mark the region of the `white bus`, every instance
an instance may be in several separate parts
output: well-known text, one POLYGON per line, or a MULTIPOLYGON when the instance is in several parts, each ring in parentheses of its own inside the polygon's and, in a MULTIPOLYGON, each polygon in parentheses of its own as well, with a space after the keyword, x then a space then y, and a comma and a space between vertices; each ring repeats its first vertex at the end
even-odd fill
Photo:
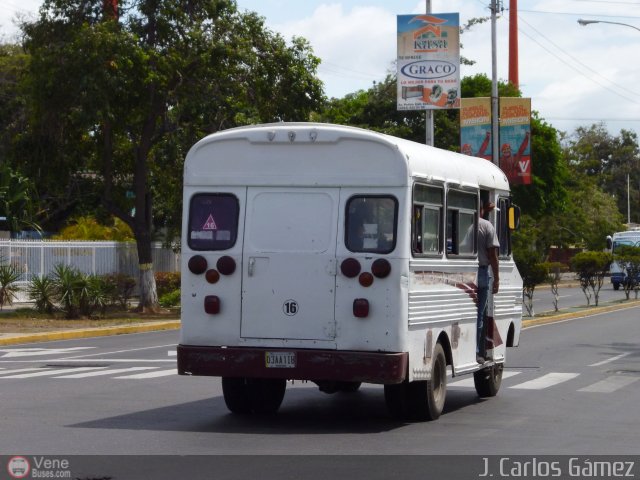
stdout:
MULTIPOLYGON (((629 246, 640 247, 640 227, 633 227, 626 231, 613 233, 613 236, 607 236, 607 251, 615 255, 620 247, 625 246, 629 246)), ((626 269, 617 262, 613 261, 610 267, 610 277, 614 290, 619 290, 621 284, 623 286, 627 276, 626 269)))
POLYGON ((180 375, 221 376, 225 405, 234 413, 265 413, 279 410, 288 380, 309 380, 328 393, 354 391, 363 383, 384 385, 385 400, 392 415, 418 419, 436 419, 444 408, 448 370, 452 376, 472 373, 480 396, 495 396, 500 386, 507 347, 519 344, 522 310, 522 281, 511 256, 509 216, 514 214, 506 175, 491 162, 356 128, 326 124, 280 123, 231 129, 208 136, 192 147, 185 159, 182 249, 182 324, 177 361, 180 375), (476 273, 478 264, 475 237, 480 202, 488 198, 499 207, 490 218, 496 224, 500 242, 500 290, 493 303, 493 358, 482 365, 476 362, 476 273))

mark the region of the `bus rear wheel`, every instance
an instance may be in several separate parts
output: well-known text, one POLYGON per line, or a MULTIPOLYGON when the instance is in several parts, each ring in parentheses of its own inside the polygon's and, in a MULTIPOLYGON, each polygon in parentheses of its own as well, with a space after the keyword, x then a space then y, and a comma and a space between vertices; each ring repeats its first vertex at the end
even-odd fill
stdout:
POLYGON ((477 394, 481 397, 491 397, 496 396, 500 388, 501 384, 503 369, 503 364, 495 364, 493 366, 474 372, 474 383, 477 394))
POLYGON ((277 412, 283 400, 286 388, 286 380, 282 379, 240 378, 233 378, 223 377, 222 381, 223 395, 227 407, 231 412, 239 414, 244 414, 253 412, 259 414, 271 414, 277 412))
POLYGON ((446 358, 442 347, 439 342, 435 347, 432 363, 431 379, 427 381, 406 382, 395 385, 385 385, 385 400, 390 414, 396 418, 404 418, 415 421, 436 420, 442 413, 446 397, 446 358))

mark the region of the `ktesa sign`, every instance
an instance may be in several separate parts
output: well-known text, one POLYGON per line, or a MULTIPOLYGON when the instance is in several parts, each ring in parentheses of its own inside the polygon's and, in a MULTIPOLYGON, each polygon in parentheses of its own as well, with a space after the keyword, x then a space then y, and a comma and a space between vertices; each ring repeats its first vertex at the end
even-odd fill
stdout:
POLYGON ((399 15, 397 19, 397 86, 398 90, 397 99, 398 110, 414 110, 460 108, 460 68, 459 13, 447 13, 445 14, 399 15))

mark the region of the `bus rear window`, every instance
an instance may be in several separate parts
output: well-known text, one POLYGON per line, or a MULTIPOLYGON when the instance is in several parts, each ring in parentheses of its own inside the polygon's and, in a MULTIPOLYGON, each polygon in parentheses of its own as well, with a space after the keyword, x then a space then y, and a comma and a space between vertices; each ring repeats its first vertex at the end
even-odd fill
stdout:
POLYGON ((396 198, 383 196, 354 196, 347 202, 345 244, 348 249, 353 252, 390 253, 395 247, 397 207, 396 198))
POLYGON ((233 247, 236 241, 239 215, 239 203, 235 195, 225 194, 196 194, 190 201, 188 243, 189 247, 194 250, 225 250, 233 247))

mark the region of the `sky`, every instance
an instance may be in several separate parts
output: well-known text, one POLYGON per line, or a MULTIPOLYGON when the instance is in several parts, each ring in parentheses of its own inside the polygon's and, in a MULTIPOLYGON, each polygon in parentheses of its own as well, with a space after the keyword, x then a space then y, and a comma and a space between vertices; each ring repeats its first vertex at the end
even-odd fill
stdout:
MULTIPOLYGON (((640 134, 640 0, 518 0, 519 81, 523 96, 532 98, 532 107, 543 119, 556 128, 570 134, 578 127, 603 122, 613 135, 618 135, 621 129, 632 130, 640 134), (577 23, 579 18, 627 24, 600 23, 582 26, 577 23)), ((264 17, 267 27, 289 39, 294 36, 306 37, 321 62, 319 74, 328 97, 338 97, 371 87, 374 82, 383 80, 393 66, 396 55, 396 15, 425 13, 427 0, 236 0, 240 9, 254 11, 264 17)), ((462 55, 476 62, 473 66, 461 66, 462 77, 484 72, 491 79, 491 25, 487 22, 476 26, 462 35, 462 55)), ((461 24, 466 24, 471 18, 490 17, 490 0, 431 0, 432 13, 459 12, 461 24)), ((35 15, 41 0, 0 0, 0 38, 6 41, 16 37, 17 30, 11 21, 17 15, 35 15)), ((508 50, 509 0, 502 0, 503 11, 497 22, 497 70, 500 81, 508 79, 508 50)))

